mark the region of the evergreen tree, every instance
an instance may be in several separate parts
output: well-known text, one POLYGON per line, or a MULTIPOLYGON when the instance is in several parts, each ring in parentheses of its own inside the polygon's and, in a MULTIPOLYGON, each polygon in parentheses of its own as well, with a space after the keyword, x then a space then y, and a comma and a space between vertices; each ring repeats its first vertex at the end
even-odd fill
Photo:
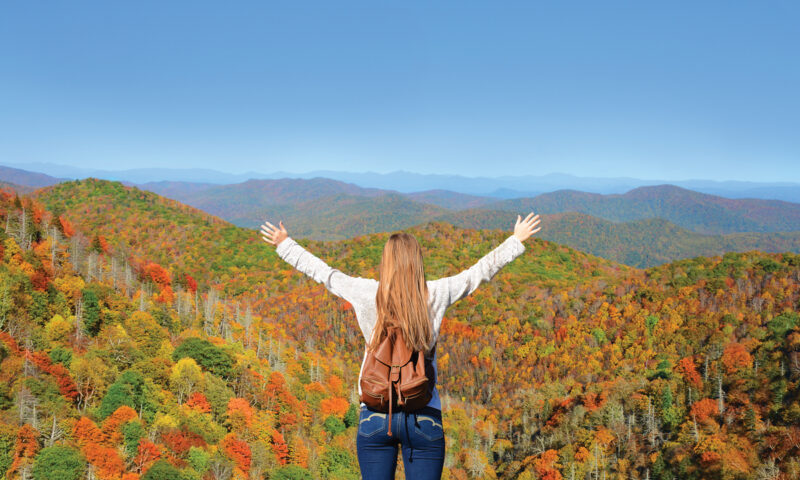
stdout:
POLYGON ((188 339, 175 349, 172 355, 172 360, 176 362, 182 358, 187 357, 193 358, 198 364, 212 373, 221 377, 227 377, 231 375, 234 364, 233 360, 229 354, 223 350, 217 347, 207 340, 201 338, 193 337, 188 339))
POLYGON ((99 332, 101 325, 99 300, 94 290, 88 288, 83 290, 83 320, 86 332, 89 336, 94 336, 99 332))
POLYGON ((98 411, 98 415, 102 420, 107 417, 121 406, 126 405, 137 411, 141 411, 145 420, 150 421, 157 408, 152 397, 152 388, 146 383, 144 378, 141 373, 131 370, 127 370, 119 377, 115 383, 110 386, 100 405, 98 411))
POLYGON ((344 416, 344 422, 347 428, 358 425, 359 417, 359 409, 357 404, 350 404, 344 416))

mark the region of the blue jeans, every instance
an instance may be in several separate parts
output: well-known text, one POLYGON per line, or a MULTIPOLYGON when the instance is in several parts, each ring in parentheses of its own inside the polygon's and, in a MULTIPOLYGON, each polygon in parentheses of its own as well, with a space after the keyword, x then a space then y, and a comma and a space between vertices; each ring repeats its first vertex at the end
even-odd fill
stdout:
POLYGON ((361 406, 357 437, 357 456, 363 480, 387 480, 394 479, 397 462, 398 444, 402 445, 403 462, 407 479, 422 480, 440 480, 443 468, 445 451, 445 442, 441 411, 431 407, 425 407, 414 412, 392 411, 392 436, 388 436, 388 413, 379 412, 366 406, 361 406))

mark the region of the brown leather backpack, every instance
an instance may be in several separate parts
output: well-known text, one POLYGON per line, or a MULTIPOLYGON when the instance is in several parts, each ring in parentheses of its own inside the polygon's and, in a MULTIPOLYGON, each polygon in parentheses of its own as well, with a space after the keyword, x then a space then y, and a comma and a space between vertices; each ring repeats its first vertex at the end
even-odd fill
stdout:
POLYGON ((431 398, 436 380, 432 362, 436 346, 431 350, 430 358, 424 356, 423 352, 409 350, 404 341, 401 328, 394 326, 389 326, 385 337, 375 351, 367 350, 360 386, 362 391, 360 400, 368 406, 382 412, 388 412, 388 435, 391 436, 391 417, 393 409, 400 409, 404 411, 415 411, 427 405, 431 398))

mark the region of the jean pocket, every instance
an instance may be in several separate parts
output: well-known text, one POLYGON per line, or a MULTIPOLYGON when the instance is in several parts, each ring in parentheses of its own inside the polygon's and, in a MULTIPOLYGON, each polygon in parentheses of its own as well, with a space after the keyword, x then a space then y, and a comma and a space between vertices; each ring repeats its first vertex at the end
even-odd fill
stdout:
POLYGON ((417 434, 432 442, 442 439, 444 436, 442 421, 442 419, 431 415, 417 414, 414 429, 417 434))
POLYGON ((366 409, 362 409, 359 421, 358 434, 365 437, 370 437, 381 432, 387 432, 387 413, 376 412, 366 409))

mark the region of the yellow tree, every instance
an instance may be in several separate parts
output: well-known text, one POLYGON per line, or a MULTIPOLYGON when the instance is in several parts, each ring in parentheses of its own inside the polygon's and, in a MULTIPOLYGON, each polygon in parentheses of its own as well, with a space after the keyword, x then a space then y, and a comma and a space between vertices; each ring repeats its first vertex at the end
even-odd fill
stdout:
POLYGON ((203 380, 203 372, 192 357, 184 357, 177 362, 173 367, 170 376, 170 384, 173 391, 176 395, 179 405, 195 391, 199 387, 203 380))

